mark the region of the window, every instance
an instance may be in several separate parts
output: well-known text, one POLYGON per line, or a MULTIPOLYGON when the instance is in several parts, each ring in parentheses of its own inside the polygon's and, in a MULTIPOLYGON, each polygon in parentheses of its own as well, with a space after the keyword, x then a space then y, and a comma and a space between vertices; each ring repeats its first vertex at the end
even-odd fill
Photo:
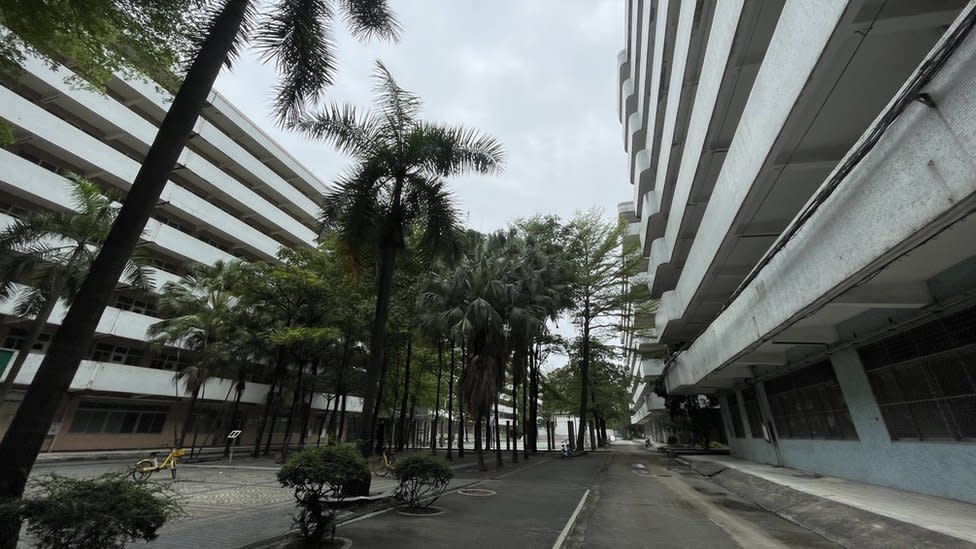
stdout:
POLYGON ((170 353, 159 353, 151 360, 151 367, 157 369, 163 369, 167 370, 180 371, 186 366, 186 362, 180 359, 179 355, 170 353))
POLYGON ((144 354, 143 351, 123 346, 118 346, 106 343, 99 343, 95 345, 95 349, 91 356, 91 360, 103 362, 109 362, 132 365, 138 365, 142 363, 144 354))
POLYGON ((751 436, 754 438, 763 438, 762 419, 755 389, 751 387, 742 391, 743 402, 746 412, 751 436))
POLYGON ((892 440, 909 440, 976 441, 976 308, 934 321, 862 348, 859 352, 868 378, 892 440))
POLYGON ((786 375, 765 382, 766 392, 776 430, 780 438, 789 439, 830 439, 857 440, 857 435, 842 393, 831 365, 827 360, 801 369, 786 375))
POLYGON ((129 434, 133 433, 146 434, 162 433, 169 406, 136 405, 87 402, 83 401, 75 413, 69 432, 81 434, 129 434))
POLYGON ((115 298, 113 306, 120 309, 146 315, 155 316, 157 312, 155 306, 147 300, 138 299, 128 296, 120 295, 115 298))
POLYGON ((737 399, 735 394, 731 393, 727 397, 728 406, 733 429, 734 437, 737 438, 744 438, 745 436, 740 409, 739 408, 737 399))

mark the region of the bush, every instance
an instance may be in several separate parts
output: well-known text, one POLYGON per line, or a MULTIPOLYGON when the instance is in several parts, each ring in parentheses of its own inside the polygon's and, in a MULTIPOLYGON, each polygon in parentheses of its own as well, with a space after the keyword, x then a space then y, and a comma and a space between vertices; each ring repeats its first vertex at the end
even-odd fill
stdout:
POLYGON ((148 541, 155 539, 157 530, 169 519, 183 512, 169 488, 143 481, 132 481, 120 475, 110 474, 91 479, 75 479, 54 475, 40 478, 35 484, 34 495, 3 506, 3 513, 13 513, 27 523, 27 533, 38 540, 39 546, 45 548, 88 549, 123 548, 127 543, 140 539, 148 541))
POLYGON ((313 543, 320 543, 328 532, 334 540, 335 530, 335 518, 338 508, 345 496, 344 486, 357 482, 371 475, 366 461, 355 446, 347 444, 309 448, 293 453, 278 472, 277 477, 281 485, 293 488, 295 498, 301 510, 294 520, 306 540, 313 543))
POLYGON ((413 454, 401 458, 394 464, 393 475, 400 482, 395 495, 404 501, 409 508, 416 509, 430 506, 443 494, 449 481, 453 478, 453 472, 446 461, 440 458, 424 454, 413 454))
POLYGON ((678 443, 678 440, 676 436, 672 435, 667 437, 667 441, 666 441, 669 446, 672 446, 678 443))

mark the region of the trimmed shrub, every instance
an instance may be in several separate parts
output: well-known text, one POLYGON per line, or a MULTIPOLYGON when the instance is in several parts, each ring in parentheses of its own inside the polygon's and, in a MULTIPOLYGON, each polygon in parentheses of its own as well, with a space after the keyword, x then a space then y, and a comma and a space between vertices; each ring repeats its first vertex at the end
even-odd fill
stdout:
POLYGON ((443 494, 449 481, 453 478, 453 472, 447 462, 441 458, 425 454, 412 454, 397 460, 393 467, 393 475, 399 482, 395 496, 404 501, 408 508, 415 509, 429 507, 443 494))
POLYGON ((34 483, 31 496, 3 506, 3 513, 12 513, 26 521, 28 534, 37 540, 41 548, 76 549, 116 549, 138 539, 150 541, 157 537, 156 532, 167 520, 182 513, 182 509, 170 489, 162 485, 140 481, 132 481, 118 474, 110 474, 91 479, 75 479, 54 475, 43 477, 34 483))
POLYGON ((328 532, 334 540, 336 513, 346 494, 344 487, 371 475, 366 461, 355 446, 349 443, 324 447, 307 448, 291 454, 276 476, 282 485, 293 488, 295 500, 301 509, 293 521, 307 542, 320 543, 328 532))

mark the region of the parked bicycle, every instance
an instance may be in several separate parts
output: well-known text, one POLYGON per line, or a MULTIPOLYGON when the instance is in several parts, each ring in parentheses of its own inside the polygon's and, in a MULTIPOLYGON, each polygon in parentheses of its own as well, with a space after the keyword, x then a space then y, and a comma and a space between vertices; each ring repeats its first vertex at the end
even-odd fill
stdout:
POLYGON ((161 463, 158 459, 159 452, 152 452, 149 458, 139 460, 134 466, 131 472, 132 478, 136 480, 147 480, 154 472, 166 469, 170 469, 172 478, 176 479, 176 468, 178 459, 184 456, 186 451, 180 447, 179 449, 173 448, 161 463))
POLYGON ((392 473, 395 461, 392 454, 388 453, 386 449, 383 449, 381 453, 373 467, 373 473, 380 477, 387 477, 392 473))

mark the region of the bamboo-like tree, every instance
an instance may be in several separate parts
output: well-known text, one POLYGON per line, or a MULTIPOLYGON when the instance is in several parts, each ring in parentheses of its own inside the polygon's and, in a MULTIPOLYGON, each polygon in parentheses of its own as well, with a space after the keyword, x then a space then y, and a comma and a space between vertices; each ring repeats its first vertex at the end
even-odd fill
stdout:
MULTIPOLYGON (((220 0, 211 4, 187 72, 133 183, 102 249, 91 266, 76 299, 50 345, 35 381, 29 388, 0 445, 0 499, 16 499, 22 495, 28 476, 55 414, 60 397, 66 391, 95 332, 99 320, 153 210, 207 100, 221 67, 232 64, 241 48, 252 43, 265 61, 274 63, 279 75, 273 108, 277 119, 283 122, 295 117, 331 84, 337 67, 331 30, 337 17, 341 17, 356 37, 397 37, 398 25, 384 0, 275 0, 258 15, 258 0, 220 0)), ((0 521, 0 546, 15 544, 19 530, 19 520, 8 518, 0 521)))
MULTIPOLYGON (((80 285, 97 253, 100 249, 118 212, 118 204, 114 194, 104 192, 95 183, 72 174, 73 210, 33 212, 15 221, 0 232, 0 300, 15 299, 14 313, 19 317, 32 318, 25 338, 0 388, 0 404, 5 400, 32 349, 60 299, 68 306, 76 296, 80 285)), ((123 273, 123 282, 137 290, 148 291, 152 284, 152 275, 142 264, 141 258, 137 255, 127 264, 123 273)))
POLYGON ((401 87, 382 63, 378 62, 375 74, 375 111, 363 113, 354 107, 334 105, 318 114, 303 117, 295 126, 311 137, 327 140, 355 160, 347 175, 338 180, 324 199, 323 222, 327 230, 335 233, 353 267, 358 269, 366 258, 378 256, 377 293, 364 390, 364 410, 360 436, 365 454, 371 454, 375 425, 373 414, 383 362, 396 259, 406 249, 408 230, 417 229, 420 234, 417 240, 418 253, 432 255, 457 233, 457 215, 450 190, 445 186, 444 177, 471 171, 490 173, 499 171, 502 160, 502 148, 494 139, 469 129, 432 124, 420 118, 422 104, 419 97, 401 87))

